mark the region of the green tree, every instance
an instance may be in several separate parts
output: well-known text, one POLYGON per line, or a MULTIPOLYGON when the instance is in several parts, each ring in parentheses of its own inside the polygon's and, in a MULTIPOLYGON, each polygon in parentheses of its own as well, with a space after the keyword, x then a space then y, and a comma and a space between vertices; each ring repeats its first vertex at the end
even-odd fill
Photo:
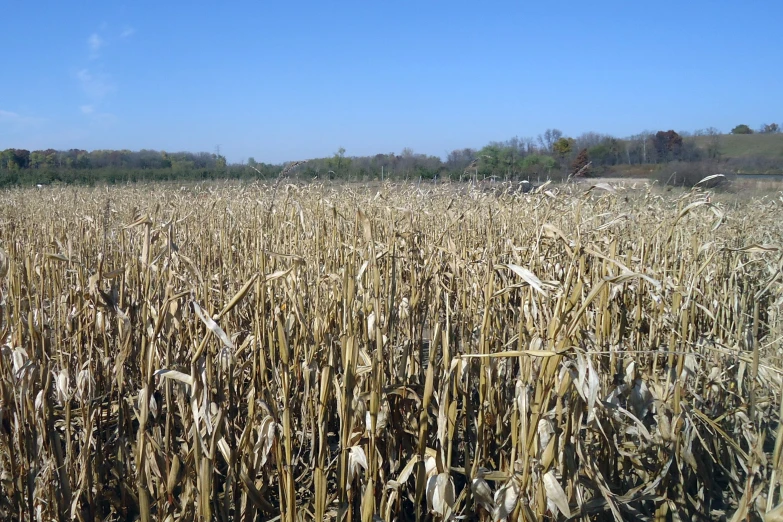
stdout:
POLYGON ((569 155, 572 151, 574 143, 574 139, 570 138, 561 137, 552 145, 552 149, 554 153, 558 155, 562 159, 569 155))
POLYGON ((535 154, 530 154, 524 158, 521 165, 526 174, 535 174, 539 175, 544 174, 548 174, 556 165, 556 161, 550 156, 535 154))
POLYGON ((753 134, 753 131, 748 125, 744 124, 740 124, 733 128, 731 132, 733 134, 753 134))
POLYGON ((484 178, 500 174, 502 168, 501 161, 501 149, 497 145, 491 144, 484 147, 477 153, 479 161, 478 168, 478 174, 484 178))
POLYGON ((47 149, 42 152, 44 159, 44 165, 51 168, 55 166, 57 159, 57 151, 53 149, 47 149))
POLYGON ((590 146, 584 146, 581 148, 586 148, 591 162, 595 165, 603 166, 606 165, 615 165, 621 162, 621 143, 616 138, 610 137, 603 137, 598 144, 590 146))
POLYGON ((340 147, 336 153, 334 155, 336 170, 339 172, 343 165, 346 150, 344 147, 340 147))
POLYGON ((170 169, 172 166, 172 161, 170 157, 166 151, 161 151, 161 165, 160 163, 161 168, 170 169))
POLYGON ((13 169, 12 164, 15 165, 13 149, 7 149, 0 152, 0 169, 9 170, 13 169))
POLYGON ((607 145, 602 143, 591 148, 587 149, 588 156, 594 161, 596 165, 608 165, 612 164, 612 153, 607 145))
POLYGON ((34 169, 38 169, 44 162, 45 158, 41 151, 33 151, 30 156, 30 167, 34 169))

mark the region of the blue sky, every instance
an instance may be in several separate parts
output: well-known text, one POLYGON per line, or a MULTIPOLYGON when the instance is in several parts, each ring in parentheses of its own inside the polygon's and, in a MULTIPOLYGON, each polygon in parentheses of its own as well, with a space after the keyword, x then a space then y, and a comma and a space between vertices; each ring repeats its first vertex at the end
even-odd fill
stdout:
POLYGON ((196 2, 16 2, 0 33, 4 75, 0 85, 0 148, 154 149, 172 151, 214 151, 217 145, 232 163, 250 158, 271 163, 330 155, 342 146, 349 156, 401 151, 403 147, 443 157, 452 148, 481 147, 489 141, 536 135, 553 126, 571 137, 590 130, 624 137, 648 129, 692 130, 712 126, 726 132, 740 122, 756 128, 762 123, 783 120, 783 1, 670 1, 450 2, 421 0, 417 2, 196 2))

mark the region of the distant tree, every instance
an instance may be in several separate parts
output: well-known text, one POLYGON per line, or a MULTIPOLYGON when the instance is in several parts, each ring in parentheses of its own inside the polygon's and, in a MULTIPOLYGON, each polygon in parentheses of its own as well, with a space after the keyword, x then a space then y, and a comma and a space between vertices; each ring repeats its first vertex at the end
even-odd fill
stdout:
POLYGON ((560 130, 556 129, 547 129, 544 134, 538 136, 538 140, 541 147, 544 151, 548 153, 552 153, 552 148, 555 142, 561 138, 563 134, 560 130))
POLYGON ((556 141, 552 144, 552 148, 553 152, 562 158, 567 156, 571 153, 574 144, 574 140, 570 138, 565 138, 561 137, 556 141))
POLYGON ((225 169, 227 164, 227 160, 226 160, 225 156, 218 154, 215 159, 216 161, 216 167, 221 170, 225 169))
POLYGON ((252 167, 255 167, 257 164, 256 159, 255 161, 254 157, 249 157, 247 161, 247 164, 252 167))
POLYGON ((576 158, 571 165, 571 174, 577 176, 584 177, 588 177, 590 173, 589 169, 590 160, 587 148, 582 148, 579 152, 576 158))
POLYGON ((28 168, 30 165, 30 151, 25 149, 14 149, 10 159, 12 163, 8 165, 11 170, 19 170, 28 168))
POLYGON ((91 169, 91 155, 86 151, 79 151, 76 157, 75 164, 76 168, 83 169, 91 169))
POLYGON ((693 132, 693 136, 708 136, 719 135, 720 131, 714 127, 709 127, 707 128, 697 129, 693 132))
POLYGON ((683 142, 677 154, 677 159, 688 162, 692 162, 699 161, 704 158, 706 150, 698 146, 696 140, 692 138, 686 138, 683 142))
POLYGON ((650 131, 646 130, 638 134, 633 135, 624 140, 622 154, 625 161, 629 164, 642 164, 655 163, 656 157, 653 141, 654 141, 654 134, 650 131))
POLYGON ((596 132, 590 131, 583 133, 576 138, 575 148, 579 150, 585 148, 589 149, 593 147, 597 146, 610 136, 604 135, 596 132))
POLYGON ((344 160, 346 149, 343 147, 339 147, 338 151, 334 153, 333 160, 333 166, 335 171, 339 174, 344 162, 344 160))
POLYGON ((741 134, 753 134, 753 130, 747 125, 743 124, 739 124, 741 125, 738 125, 732 129, 731 133, 736 135, 741 134))
POLYGON ((524 157, 525 156, 530 154, 534 154, 537 152, 536 141, 531 137, 522 137, 519 141, 520 151, 524 157))
POLYGON ((721 140, 721 136, 718 134, 708 136, 706 151, 707 157, 711 159, 715 159, 719 158, 722 153, 721 151, 722 145, 721 140))
POLYGON ((512 142, 513 143, 505 142, 498 143, 499 149, 498 159, 499 161, 499 169, 505 178, 513 174, 515 170, 520 157, 517 144, 512 142))
POLYGON ((540 175, 543 174, 549 174, 550 170, 556 166, 556 162, 552 157, 538 154, 531 154, 526 156, 522 162, 521 167, 525 173, 529 175, 534 174, 540 175))
POLYGON ((478 151, 477 155, 479 160, 478 165, 478 173, 484 178, 503 174, 503 166, 501 163, 501 148, 495 143, 490 143, 478 151))
POLYGON ((760 127, 759 132, 760 133, 770 134, 779 133, 780 129, 779 125, 775 123, 770 123, 772 124, 764 124, 760 127))
POLYGON ((591 161, 597 165, 616 165, 619 154, 612 150, 607 143, 601 143, 586 150, 591 161))
POLYGON ((598 142, 592 141, 593 144, 589 146, 585 145, 581 146, 579 150, 583 149, 587 149, 590 160, 594 165, 614 165, 622 162, 623 148, 623 144, 618 140, 610 136, 603 136, 598 142))
MULTIPOLYGON (((477 151, 474 149, 466 148, 464 149, 456 149, 447 154, 447 158, 446 165, 449 169, 457 171, 463 171, 471 162, 475 160, 477 156, 477 151)), ((386 157, 383 155, 379 155, 381 156, 386 157)))
POLYGON ((55 167, 57 160, 57 151, 53 149, 47 149, 41 152, 44 157, 44 166, 49 167, 55 167))
POLYGON ((168 154, 167 155, 166 151, 161 151, 161 157, 160 168, 163 168, 168 169, 172 167, 172 161, 168 154))
POLYGON ((7 149, 0 152, 0 169, 8 170, 12 170, 12 162, 15 167, 15 163, 13 160, 13 149, 7 149))
POLYGON ((29 162, 30 167, 34 169, 38 169, 44 163, 45 157, 41 151, 33 151, 30 156, 30 164, 29 162))
POLYGON ((667 131, 658 131, 655 135, 653 140, 656 152, 658 155, 659 159, 665 159, 670 160, 678 157, 683 143, 682 137, 676 132, 672 130, 667 131))

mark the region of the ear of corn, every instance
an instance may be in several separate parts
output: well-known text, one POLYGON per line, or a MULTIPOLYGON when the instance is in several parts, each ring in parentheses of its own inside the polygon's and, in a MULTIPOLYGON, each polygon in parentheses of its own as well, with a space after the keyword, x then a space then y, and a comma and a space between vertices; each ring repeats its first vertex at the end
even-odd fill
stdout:
POLYGON ((783 268, 781 199, 730 200, 698 191, 662 196, 653 189, 572 190, 553 186, 526 194, 491 194, 445 186, 426 191, 407 186, 276 185, 219 185, 182 187, 50 188, 40 191, 13 190, 0 193, 0 489, 0 519, 207 520, 303 519, 404 520, 460 516, 536 520, 546 517, 593 519, 665 518, 774 519, 782 512, 781 319, 783 268))

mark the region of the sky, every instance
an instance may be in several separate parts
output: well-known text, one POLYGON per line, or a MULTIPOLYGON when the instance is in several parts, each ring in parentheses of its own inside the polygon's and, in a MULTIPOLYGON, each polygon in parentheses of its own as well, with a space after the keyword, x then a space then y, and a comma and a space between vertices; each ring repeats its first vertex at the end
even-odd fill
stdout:
POLYGON ((343 146, 349 156, 399 152, 404 148, 443 157, 451 150, 519 137, 535 137, 548 128, 558 128, 568 137, 591 131, 624 137, 646 130, 692 130, 713 126, 726 133, 740 122, 753 127, 783 120, 783 0, 710 0, 509 2, 415 1, 230 2, 72 1, 16 2, 0 33, 3 73, 0 83, 0 149, 150 149, 172 151, 220 151, 231 163, 253 159, 269 163, 329 156, 343 146))

